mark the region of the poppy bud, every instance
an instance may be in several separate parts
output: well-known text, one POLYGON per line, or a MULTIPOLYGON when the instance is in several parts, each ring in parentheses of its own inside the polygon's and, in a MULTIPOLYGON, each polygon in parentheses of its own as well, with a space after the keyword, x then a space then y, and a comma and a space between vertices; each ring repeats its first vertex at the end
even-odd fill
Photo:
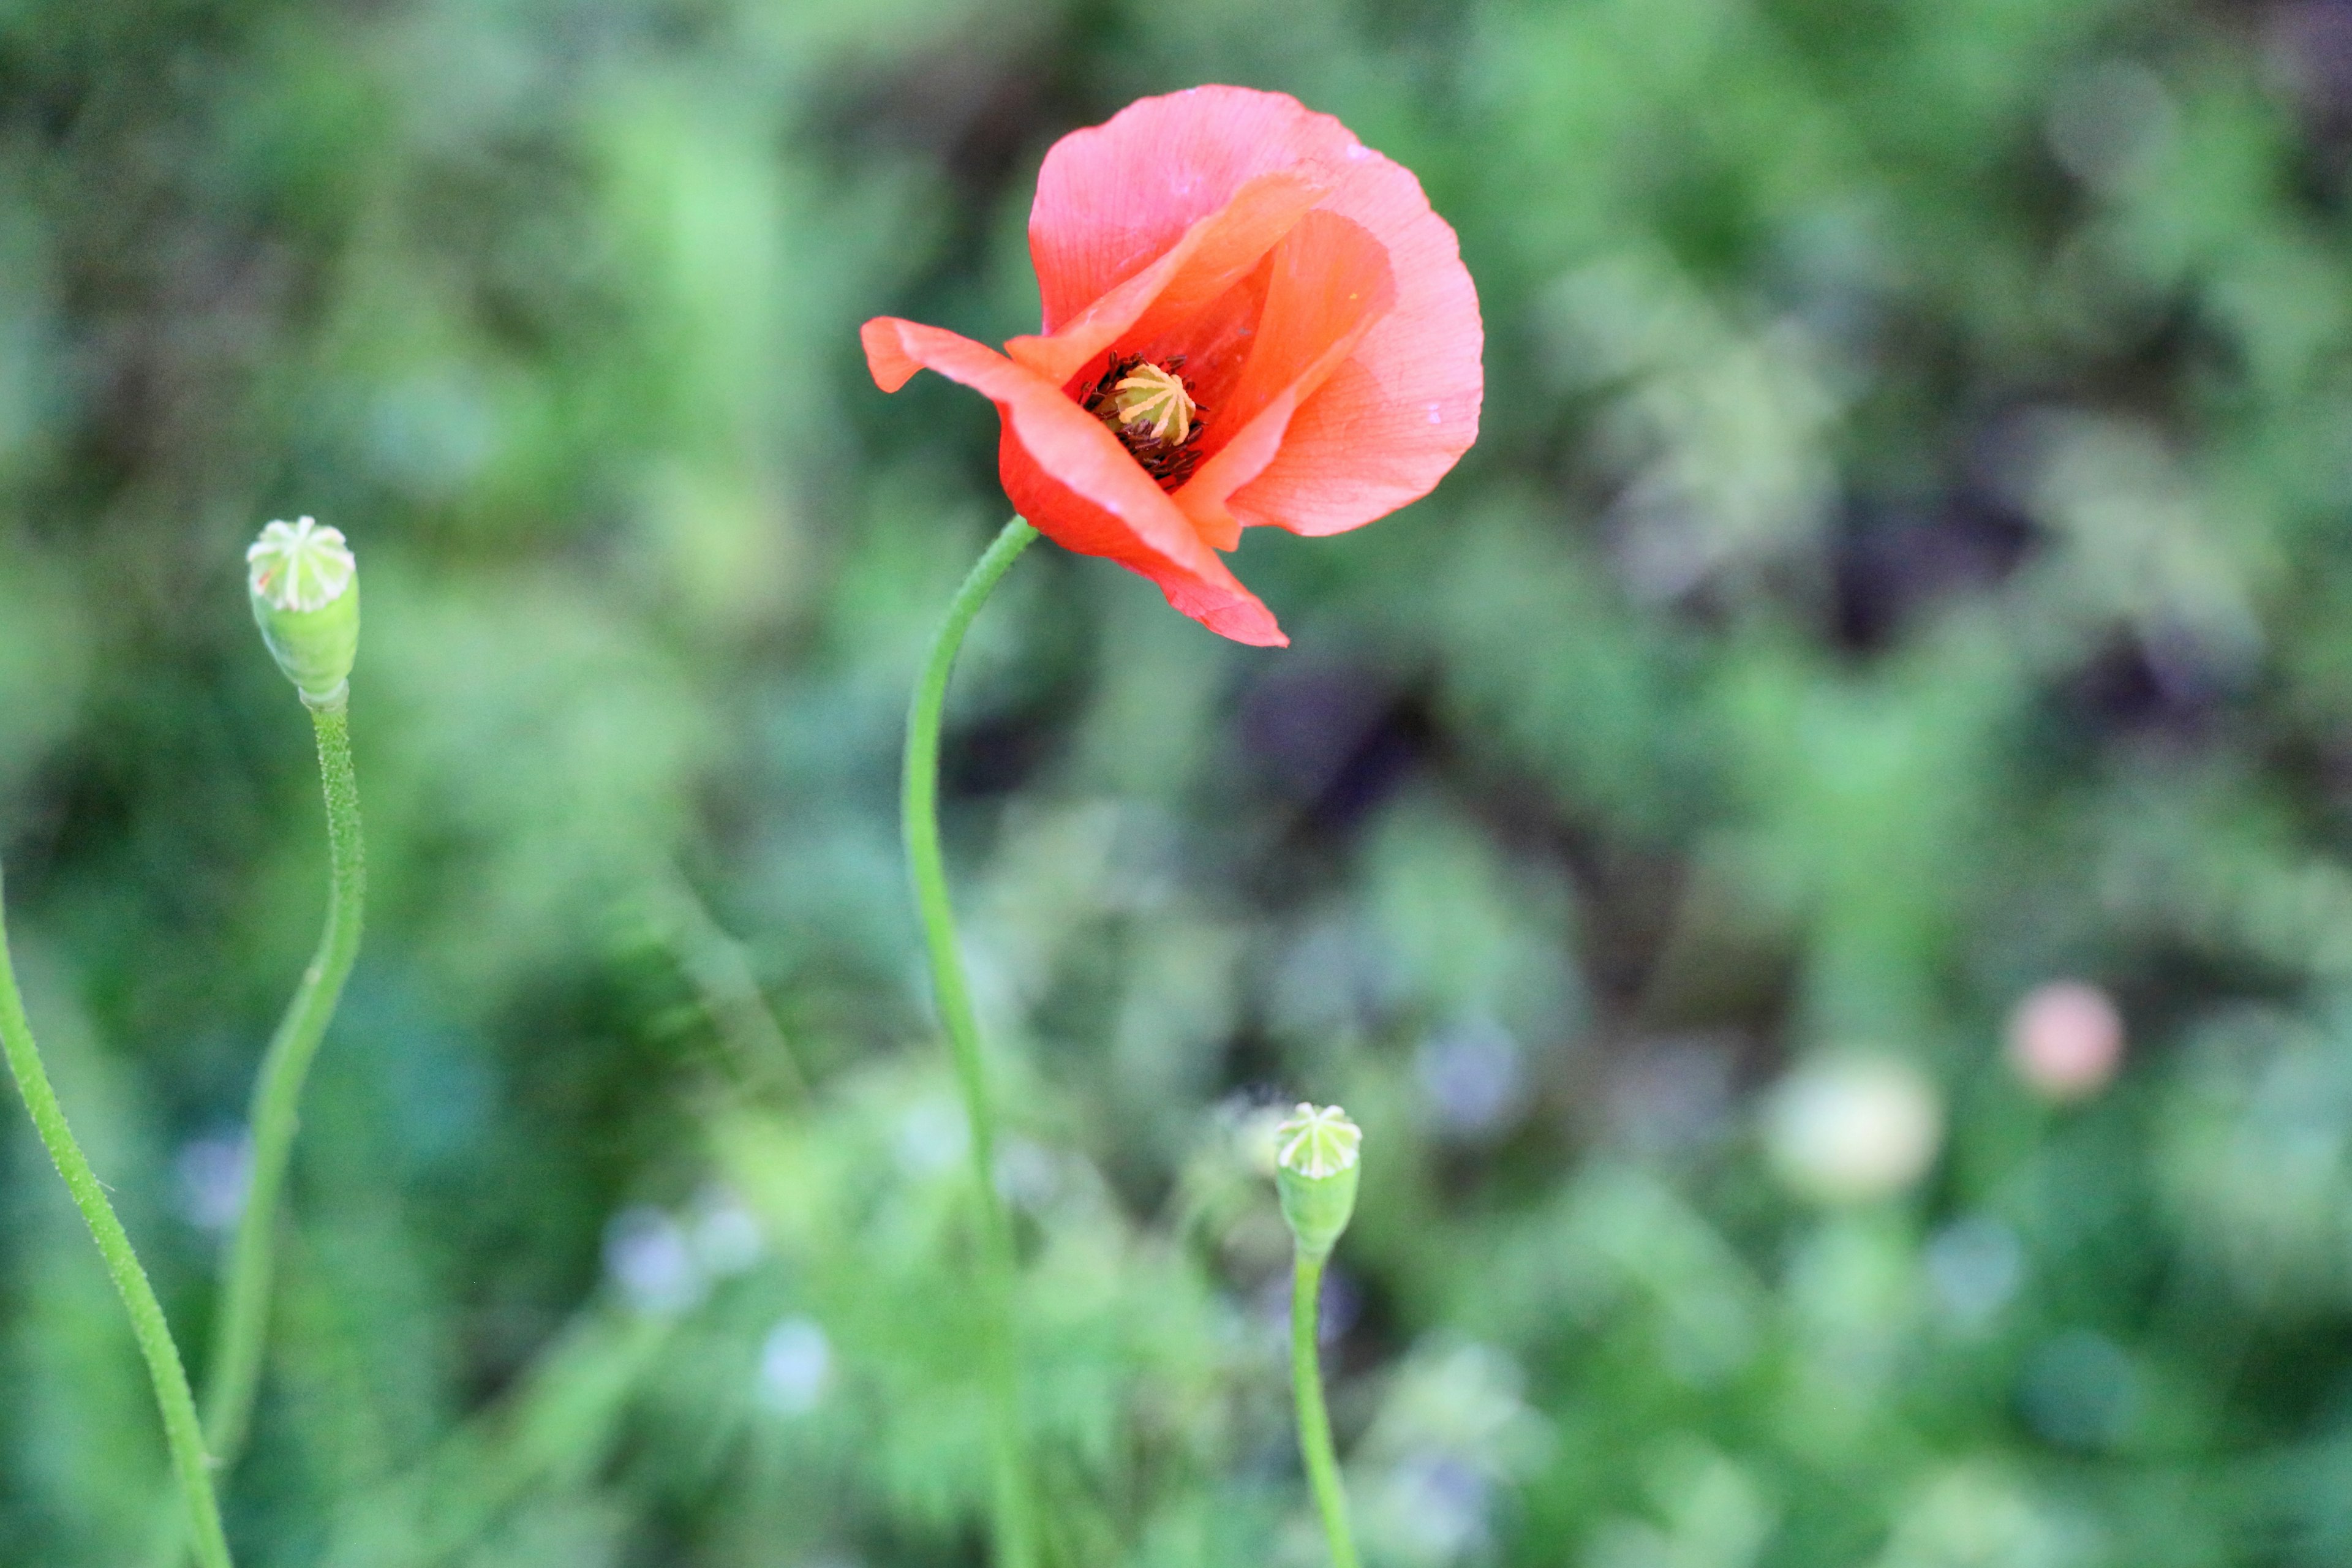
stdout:
POLYGON ((1360 1130, 1339 1106, 1320 1107, 1302 1102, 1276 1131, 1276 1184, 1283 1215, 1303 1253, 1318 1259, 1328 1254, 1349 1222, 1355 1204, 1360 1176, 1360 1130))
POLYGON ((341 531, 303 516, 296 523, 271 521, 247 552, 249 593, 255 617, 271 654, 308 704, 326 708, 342 700, 356 654, 360 613, 354 558, 341 531))

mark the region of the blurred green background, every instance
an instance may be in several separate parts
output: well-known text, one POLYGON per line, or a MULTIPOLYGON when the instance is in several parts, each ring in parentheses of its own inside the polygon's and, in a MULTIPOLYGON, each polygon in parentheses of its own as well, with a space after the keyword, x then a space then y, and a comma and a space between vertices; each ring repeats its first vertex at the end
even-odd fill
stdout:
MULTIPOLYGON (((1260 1162, 1268 1104, 1339 1098, 1368 1129, 1368 1179, 1325 1321, 1360 1533, 1378 1568, 2147 1568, 2352 1562, 2352 6, 2338 0, 0 0, 0 821, 21 964, 61 1089, 190 1346, 203 1344, 250 1074, 322 912, 324 846, 306 723, 247 617, 239 552, 263 520, 310 512, 348 531, 365 565, 367 626, 352 709, 374 883, 367 950, 311 1087, 257 1447, 227 1489, 247 1565, 868 1568, 979 1563, 985 1478, 959 1217, 961 1124, 929 1019, 893 820, 901 703, 929 624, 1002 513, 987 405, 930 377, 885 399, 863 374, 856 325, 886 310, 996 340, 1035 325, 1022 228, 1044 149, 1137 96, 1216 79, 1290 90, 1416 171, 1461 236, 1490 329, 1484 438, 1430 500, 1342 538, 1250 537, 1235 562, 1297 640, 1280 654, 1222 643, 1108 563, 1034 550, 982 619, 950 706, 949 831, 972 962, 1016 1135, 1003 1165, 1025 1229, 1028 1385, 1062 1567, 1316 1564, 1281 1374, 1284 1241, 1260 1162)), ((164 1473, 145 1380, 93 1250, 12 1102, 0 1121, 0 1563, 62 1568, 140 1562, 164 1473)))

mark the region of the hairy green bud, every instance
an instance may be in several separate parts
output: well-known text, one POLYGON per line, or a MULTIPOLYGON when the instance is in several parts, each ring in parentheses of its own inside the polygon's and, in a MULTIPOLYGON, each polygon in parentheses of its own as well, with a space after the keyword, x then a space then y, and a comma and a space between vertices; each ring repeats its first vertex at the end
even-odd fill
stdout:
POLYGON ((360 610, 354 558, 341 531, 303 516, 296 523, 271 521, 247 552, 249 593, 256 621, 273 657, 307 702, 318 708, 338 703, 344 698, 358 644, 360 610))
POLYGON ((1360 1176, 1360 1131, 1339 1106, 1320 1107, 1302 1102, 1276 1129, 1276 1184, 1283 1215, 1303 1253, 1318 1259, 1328 1254, 1350 1221, 1355 1204, 1360 1176))

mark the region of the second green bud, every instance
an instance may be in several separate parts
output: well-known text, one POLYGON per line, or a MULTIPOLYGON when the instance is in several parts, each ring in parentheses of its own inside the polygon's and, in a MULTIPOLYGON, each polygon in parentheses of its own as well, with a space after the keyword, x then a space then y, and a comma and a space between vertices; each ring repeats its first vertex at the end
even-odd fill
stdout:
POLYGON ((1276 1183, 1282 1213, 1302 1252, 1318 1259, 1330 1252, 1352 1217, 1360 1178, 1360 1131, 1342 1109, 1301 1103, 1276 1129, 1276 1183))
POLYGON ((309 704, 320 708, 342 701, 356 655, 361 618, 354 558, 341 532, 305 516, 293 523, 271 521, 247 552, 249 594, 256 620, 272 656, 309 704))

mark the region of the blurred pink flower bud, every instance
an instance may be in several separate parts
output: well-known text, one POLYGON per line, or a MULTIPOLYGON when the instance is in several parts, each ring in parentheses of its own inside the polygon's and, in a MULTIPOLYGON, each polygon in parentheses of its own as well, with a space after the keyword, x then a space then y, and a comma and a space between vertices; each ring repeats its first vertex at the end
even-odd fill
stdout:
POLYGON ((2064 1102, 2084 1100, 2105 1089, 2119 1069, 2125 1045, 2125 1025, 2116 1004, 2103 988, 2081 981, 2053 981, 2036 987, 2020 1000, 2009 1016, 2006 1050, 2012 1068, 2032 1090, 2047 1100, 2064 1102))

